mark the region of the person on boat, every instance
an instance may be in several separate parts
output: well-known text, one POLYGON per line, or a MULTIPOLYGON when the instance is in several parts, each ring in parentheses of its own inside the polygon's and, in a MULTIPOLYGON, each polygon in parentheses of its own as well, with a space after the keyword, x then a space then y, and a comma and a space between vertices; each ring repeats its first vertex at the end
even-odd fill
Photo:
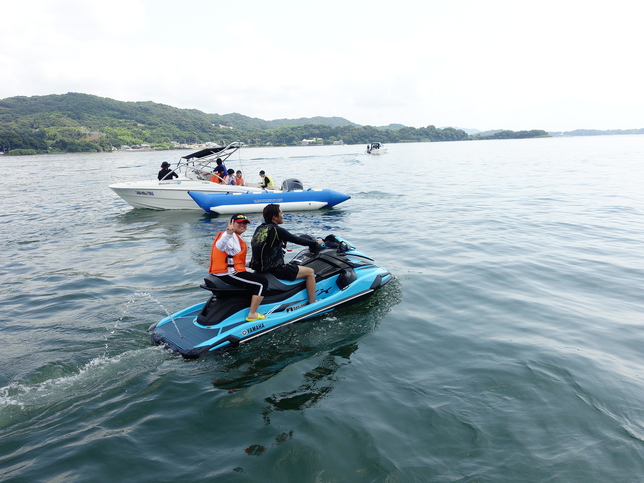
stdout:
POLYGON ((236 177, 235 181, 237 186, 245 186, 244 181, 244 180, 241 169, 236 172, 236 177))
POLYGON ((174 178, 178 178, 178 176, 174 171, 170 170, 170 165, 169 163, 164 161, 161 165, 161 169, 158 174, 158 180, 171 180, 174 178))
POLYGON ((236 185, 236 181, 235 172, 233 169, 228 169, 227 174, 225 178, 225 184, 234 186, 236 185))
POLYGON ((225 165, 221 159, 222 158, 217 158, 216 163, 217 167, 221 166, 223 169, 224 173, 227 173, 227 169, 225 165))
POLYGON ((210 181, 216 183, 223 184, 224 177, 225 175, 224 168, 220 166, 217 166, 214 171, 213 175, 211 176, 210 181))
POLYGON ((265 277, 257 273, 253 273, 246 270, 247 245, 241 237, 250 222, 243 214, 235 214, 230 218, 225 232, 219 232, 215 238, 211 249, 209 273, 219 277, 228 284, 244 288, 251 293, 250 309, 246 321, 253 321, 268 318, 257 311, 268 288, 268 282, 265 277))
POLYGON ((260 177, 262 178, 261 187, 265 189, 272 189, 274 188, 274 184, 272 178, 267 175, 266 174, 264 170, 261 170, 259 173, 260 177))
POLYGON ((322 243, 322 240, 313 241, 292 234, 280 226, 283 222, 283 213, 279 204, 268 204, 263 211, 264 223, 257 227, 251 240, 252 254, 250 267, 257 272, 268 272, 281 279, 292 281, 298 279, 306 279, 305 283, 308 295, 309 303, 315 302, 316 284, 314 270, 310 267, 306 267, 284 262, 284 249, 288 241, 299 245, 308 246, 311 251, 315 250, 318 245, 322 243))

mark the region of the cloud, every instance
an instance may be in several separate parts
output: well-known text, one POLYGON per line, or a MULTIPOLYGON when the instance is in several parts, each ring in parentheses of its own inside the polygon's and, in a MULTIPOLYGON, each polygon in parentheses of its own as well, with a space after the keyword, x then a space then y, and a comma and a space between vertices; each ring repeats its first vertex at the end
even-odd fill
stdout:
POLYGON ((637 60, 644 37, 629 1, 615 0, 610 3, 545 0, 537 5, 507 0, 438 2, 429 0, 421 10, 416 2, 400 0, 394 5, 380 0, 348 2, 329 0, 323 7, 287 0, 273 4, 251 0, 228 3, 197 0, 185 0, 181 5, 165 0, 116 0, 110 4, 72 0, 27 0, 7 5, 4 22, 0 35, 1 97, 50 94, 77 91, 128 101, 147 100, 219 114, 237 112, 265 119, 339 115, 361 124, 383 125, 395 122, 419 127, 431 124, 492 128, 571 130, 588 123, 599 129, 644 127, 642 73, 637 60))

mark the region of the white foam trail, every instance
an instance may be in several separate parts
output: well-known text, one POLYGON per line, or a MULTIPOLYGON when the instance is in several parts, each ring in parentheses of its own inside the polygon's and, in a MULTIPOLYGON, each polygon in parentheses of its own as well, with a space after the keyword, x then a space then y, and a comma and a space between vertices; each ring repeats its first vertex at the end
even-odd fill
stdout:
POLYGON ((89 394, 93 394, 108 386, 121 385, 141 374, 149 372, 154 369, 167 358, 167 354, 157 347, 144 348, 109 357, 104 355, 92 359, 75 372, 69 374, 35 383, 23 382, 14 382, 0 389, 0 426, 3 426, 4 414, 10 408, 22 410, 45 407, 89 394))
POLYGON ((158 305, 172 321, 180 336, 181 334, 170 312, 164 307, 162 303, 155 298, 150 293, 144 292, 135 292, 127 302, 126 302, 121 315, 115 322, 113 328, 109 329, 109 334, 105 338, 105 349, 108 349, 108 339, 110 335, 114 335, 118 330, 121 322, 128 315, 128 311, 134 302, 144 299, 152 301, 158 305))

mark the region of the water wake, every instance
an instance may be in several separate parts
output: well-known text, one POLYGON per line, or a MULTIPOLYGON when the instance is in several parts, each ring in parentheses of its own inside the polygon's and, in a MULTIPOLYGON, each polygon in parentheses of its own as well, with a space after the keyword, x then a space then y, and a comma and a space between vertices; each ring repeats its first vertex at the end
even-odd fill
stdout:
POLYGON ((0 429, 26 418, 31 417, 46 409, 54 407, 58 410, 71 406, 77 401, 91 399, 96 395, 115 387, 124 387, 130 381, 155 369, 167 358, 167 354, 159 348, 151 346, 149 348, 134 350, 110 357, 102 355, 92 359, 80 368, 62 367, 58 364, 49 364, 23 382, 14 382, 0 389, 0 429))

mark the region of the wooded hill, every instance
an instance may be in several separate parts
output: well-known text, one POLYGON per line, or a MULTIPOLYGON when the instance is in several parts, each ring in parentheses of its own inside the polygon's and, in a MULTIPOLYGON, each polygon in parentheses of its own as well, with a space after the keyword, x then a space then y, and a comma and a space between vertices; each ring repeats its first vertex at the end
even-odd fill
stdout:
MULTIPOLYGON (((387 143, 453 141, 471 139, 463 130, 451 128, 438 129, 431 125, 423 128, 401 127, 396 129, 361 126, 339 117, 320 117, 266 121, 236 113, 223 115, 206 113, 193 109, 181 109, 153 102, 126 102, 80 93, 26 97, 13 97, 0 100, 0 150, 13 154, 30 154, 60 152, 98 152, 145 144, 158 149, 170 149, 179 144, 192 144, 215 142, 222 145, 239 140, 249 145, 273 145, 277 146, 300 145, 303 139, 316 139, 315 143, 328 144, 341 140, 348 144, 365 144, 375 141, 387 143)), ((505 137, 532 137, 549 136, 545 131, 502 131, 505 137)))

